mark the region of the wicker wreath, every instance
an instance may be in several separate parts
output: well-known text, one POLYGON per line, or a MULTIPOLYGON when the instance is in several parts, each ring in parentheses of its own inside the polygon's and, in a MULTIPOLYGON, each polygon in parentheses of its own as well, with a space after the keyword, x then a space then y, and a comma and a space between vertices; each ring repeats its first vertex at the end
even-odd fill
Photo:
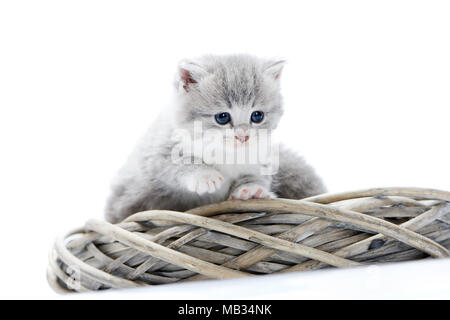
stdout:
POLYGON ((413 260, 429 257, 442 258, 450 256, 450 192, 429 189, 411 188, 377 188, 351 192, 320 195, 301 200, 276 199, 266 200, 228 201, 204 206, 185 212, 155 210, 136 213, 120 223, 114 225, 100 220, 89 220, 84 227, 73 231, 57 240, 51 252, 47 277, 52 288, 59 292, 87 291, 114 288, 125 288, 195 280, 233 278, 296 271, 314 270, 332 266, 337 267, 350 267, 373 263, 413 260))

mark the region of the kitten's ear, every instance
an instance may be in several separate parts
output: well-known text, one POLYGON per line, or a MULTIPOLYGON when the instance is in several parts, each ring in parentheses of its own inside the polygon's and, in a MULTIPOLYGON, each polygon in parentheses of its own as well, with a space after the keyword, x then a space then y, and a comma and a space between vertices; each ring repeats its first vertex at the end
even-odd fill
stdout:
POLYGON ((180 85, 187 93, 191 86, 199 82, 207 73, 207 71, 201 67, 198 63, 188 60, 184 60, 180 62, 178 69, 180 85))
POLYGON ((282 70, 286 62, 286 60, 272 60, 266 64, 264 71, 264 73, 270 76, 274 79, 277 80, 280 78, 282 70))

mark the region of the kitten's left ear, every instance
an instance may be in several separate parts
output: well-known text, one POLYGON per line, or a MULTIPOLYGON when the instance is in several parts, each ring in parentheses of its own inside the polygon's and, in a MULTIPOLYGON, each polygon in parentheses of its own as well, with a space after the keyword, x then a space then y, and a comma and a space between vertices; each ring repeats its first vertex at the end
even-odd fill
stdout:
POLYGON ((185 91, 188 92, 191 86, 199 82, 207 73, 207 71, 197 63, 193 61, 189 60, 182 60, 179 65, 179 79, 182 86, 185 91))
POLYGON ((282 70, 286 62, 286 60, 271 60, 266 66, 264 70, 264 73, 270 76, 274 79, 277 80, 280 78, 282 70))

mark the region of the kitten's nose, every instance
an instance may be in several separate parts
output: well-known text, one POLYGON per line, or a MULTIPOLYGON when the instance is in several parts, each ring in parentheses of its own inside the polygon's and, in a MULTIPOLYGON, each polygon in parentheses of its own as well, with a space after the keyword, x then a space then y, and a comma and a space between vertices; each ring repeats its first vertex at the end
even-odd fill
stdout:
POLYGON ((248 141, 249 140, 249 136, 247 135, 244 136, 236 135, 235 138, 236 139, 240 141, 242 143, 244 143, 248 141))

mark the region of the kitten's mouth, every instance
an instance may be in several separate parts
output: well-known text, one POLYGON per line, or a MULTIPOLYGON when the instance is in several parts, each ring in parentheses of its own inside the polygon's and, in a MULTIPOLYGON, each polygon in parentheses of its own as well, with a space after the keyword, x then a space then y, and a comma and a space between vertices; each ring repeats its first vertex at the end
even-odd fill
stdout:
POLYGON ((244 148, 248 146, 249 144, 249 142, 248 141, 242 142, 238 141, 234 141, 234 147, 237 148, 244 148))
POLYGON ((236 149, 251 147, 249 146, 252 145, 253 141, 252 139, 248 137, 243 139, 238 139, 234 137, 228 137, 224 139, 224 143, 229 147, 236 149))

